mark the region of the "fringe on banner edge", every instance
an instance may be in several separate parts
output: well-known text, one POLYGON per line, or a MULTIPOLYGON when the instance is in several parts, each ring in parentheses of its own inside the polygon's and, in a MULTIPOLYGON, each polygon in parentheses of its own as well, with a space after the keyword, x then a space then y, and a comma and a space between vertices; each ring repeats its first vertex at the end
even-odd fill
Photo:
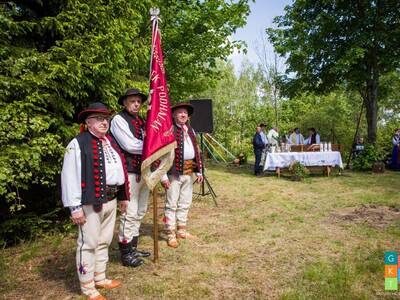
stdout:
POLYGON ((171 167, 174 160, 174 150, 176 147, 176 140, 170 144, 165 146, 154 153, 145 160, 142 163, 141 169, 142 173, 142 177, 145 181, 150 190, 154 190, 153 189, 161 178, 171 167), (159 168, 152 172, 150 168, 152 163, 158 159, 161 159, 162 161, 159 168))

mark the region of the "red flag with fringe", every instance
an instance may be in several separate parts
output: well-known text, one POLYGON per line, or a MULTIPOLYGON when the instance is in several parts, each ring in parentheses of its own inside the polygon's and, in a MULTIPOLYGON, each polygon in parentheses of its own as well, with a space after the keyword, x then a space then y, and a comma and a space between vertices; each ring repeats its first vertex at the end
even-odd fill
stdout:
POLYGON ((151 67, 150 70, 150 81, 149 104, 147 113, 146 128, 146 133, 144 139, 142 158, 142 167, 141 165, 142 176, 151 191, 159 181, 162 176, 169 170, 172 165, 174 158, 174 150, 176 147, 176 143, 174 135, 172 118, 171 113, 171 108, 166 79, 166 74, 163 61, 163 55, 161 45, 161 37, 158 26, 158 17, 153 15, 152 36, 151 67), (152 164, 159 159, 160 163, 156 170, 152 170, 152 164))

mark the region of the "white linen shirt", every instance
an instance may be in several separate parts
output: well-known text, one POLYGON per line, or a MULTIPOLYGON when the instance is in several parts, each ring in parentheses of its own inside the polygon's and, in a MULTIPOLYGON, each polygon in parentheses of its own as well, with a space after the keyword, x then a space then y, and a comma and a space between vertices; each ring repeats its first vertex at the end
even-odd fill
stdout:
POLYGON ((187 128, 185 124, 186 129, 179 125, 177 125, 177 126, 182 128, 184 133, 184 151, 183 156, 184 160, 193 160, 195 157, 195 150, 191 139, 188 132, 188 126, 187 128))
POLYGON ((260 131, 260 135, 264 145, 268 144, 268 140, 266 135, 264 131, 260 131))
POLYGON ((134 154, 142 154, 143 145, 143 141, 135 137, 129 127, 129 125, 125 119, 119 115, 115 115, 111 121, 110 131, 115 138, 122 149, 129 153, 134 154))

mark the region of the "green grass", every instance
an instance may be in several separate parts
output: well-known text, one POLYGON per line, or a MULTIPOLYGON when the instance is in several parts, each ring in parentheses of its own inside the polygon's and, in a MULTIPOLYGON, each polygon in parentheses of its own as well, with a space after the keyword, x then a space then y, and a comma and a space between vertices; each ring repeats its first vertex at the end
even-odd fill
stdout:
MULTIPOLYGON (((160 240, 160 262, 156 265, 149 261, 137 269, 120 266, 116 241, 111 245, 108 272, 109 277, 123 280, 123 288, 105 292, 105 296, 111 299, 341 299, 389 299, 398 295, 384 292, 383 275, 383 251, 400 250, 400 217, 389 219, 364 219, 361 215, 356 219, 339 218, 335 214, 347 212, 352 213, 361 208, 373 218, 373 210, 369 205, 381 208, 399 208, 400 173, 388 172, 379 175, 347 172, 329 177, 313 175, 304 182, 293 182, 284 176, 280 179, 271 175, 255 178, 252 174, 251 166, 238 168, 219 166, 210 166, 206 173, 218 197, 218 208, 209 197, 195 199, 190 212, 189 230, 199 238, 195 241, 185 241, 176 249, 169 248, 160 240)), ((0 288, 5 299, 40 298, 78 298, 79 290, 74 261, 75 249, 75 234, 65 236, 53 236, 0 251, 0 279, 4 279, 0 288)), ((141 235, 140 248, 151 249, 153 241, 149 235, 141 235)), ((151 227, 152 214, 150 209, 144 221, 144 226, 151 227)), ((380 213, 394 213, 395 210, 382 209, 380 213)), ((163 202, 158 208, 162 212, 163 202)))
POLYGON ((375 297, 373 289, 382 290, 383 280, 382 272, 383 266, 382 260, 383 249, 367 250, 369 249, 358 249, 350 255, 345 253, 341 256, 338 261, 331 261, 322 259, 305 266, 304 270, 292 285, 292 289, 282 295, 282 299, 347 299, 351 300, 356 299, 370 299, 375 297))

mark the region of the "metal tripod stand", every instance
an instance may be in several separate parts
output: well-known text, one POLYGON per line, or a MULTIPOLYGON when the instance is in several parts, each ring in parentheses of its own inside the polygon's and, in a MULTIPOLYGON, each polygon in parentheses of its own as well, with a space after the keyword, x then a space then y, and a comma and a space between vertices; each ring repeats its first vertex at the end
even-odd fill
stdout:
MULTIPOLYGON (((211 195, 216 206, 218 207, 218 202, 217 204, 216 198, 217 196, 212 187, 205 174, 205 170, 204 163, 202 165, 202 170, 203 180, 200 186, 200 193, 193 193, 199 196, 203 196, 211 195), (205 185, 206 185, 208 190, 206 191, 205 185)), ((203 133, 200 133, 201 148, 202 152, 201 154, 203 162, 204 162, 203 156, 204 150, 204 144, 203 137, 203 133)))

